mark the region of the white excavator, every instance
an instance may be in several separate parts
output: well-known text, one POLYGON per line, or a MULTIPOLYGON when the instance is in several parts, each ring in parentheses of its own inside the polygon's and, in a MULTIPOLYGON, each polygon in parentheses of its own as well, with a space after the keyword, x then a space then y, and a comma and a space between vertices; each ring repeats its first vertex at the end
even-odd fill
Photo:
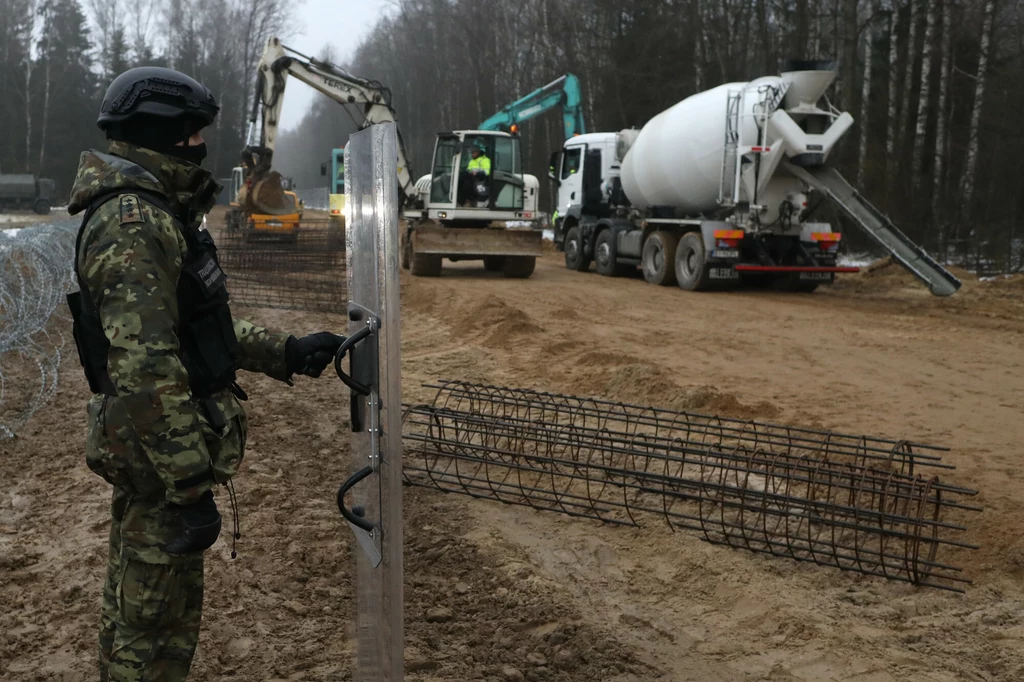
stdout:
MULTIPOLYGON (((487 270, 502 271, 507 278, 529 278, 541 251, 543 215, 537 211, 539 182, 535 176, 523 175, 519 136, 495 130, 463 130, 440 133, 436 138, 431 173, 413 182, 402 137, 398 130, 398 184, 403 203, 402 265, 418 276, 440 276, 443 257, 452 260, 483 260, 487 270), (480 163, 470 163, 472 157, 487 157, 489 168, 480 163)), ((281 176, 271 168, 288 75, 296 78, 339 103, 363 105, 361 127, 382 123, 397 123, 389 89, 377 81, 359 78, 332 64, 306 56, 283 45, 278 38, 270 38, 258 66, 256 94, 243 157, 247 178, 238 195, 238 204, 250 213, 281 214, 295 209, 281 186, 281 176)))

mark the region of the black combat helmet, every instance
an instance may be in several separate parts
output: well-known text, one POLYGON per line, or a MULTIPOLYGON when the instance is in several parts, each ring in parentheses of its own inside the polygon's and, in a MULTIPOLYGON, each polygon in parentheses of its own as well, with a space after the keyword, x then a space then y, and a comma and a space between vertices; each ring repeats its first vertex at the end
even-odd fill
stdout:
POLYGON ((215 98, 207 88, 193 78, 174 70, 162 67, 147 66, 130 69, 116 77, 107 88, 97 122, 98 127, 104 131, 109 139, 121 140, 160 151, 172 150, 173 146, 211 124, 219 111, 215 98))
POLYGON ((111 125, 129 120, 140 114, 161 118, 171 119, 182 117, 193 119, 203 127, 211 124, 220 110, 212 93, 204 86, 189 76, 168 68, 148 66, 133 68, 117 76, 110 84, 105 94, 97 124, 103 130, 107 130, 111 125))

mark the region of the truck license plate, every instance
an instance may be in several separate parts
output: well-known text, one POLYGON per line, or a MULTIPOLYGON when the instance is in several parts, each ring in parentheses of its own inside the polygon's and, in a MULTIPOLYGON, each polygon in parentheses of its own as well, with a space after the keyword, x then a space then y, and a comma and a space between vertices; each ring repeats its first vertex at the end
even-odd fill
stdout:
POLYGON ((831 281, 832 277, 832 273, 824 272, 803 272, 799 274, 799 279, 805 281, 831 281))
POLYGON ((735 259, 739 258, 739 250, 714 250, 712 254, 713 258, 724 259, 735 259))
POLYGON ((709 272, 710 279, 715 279, 738 280, 740 274, 731 268, 711 268, 709 272))

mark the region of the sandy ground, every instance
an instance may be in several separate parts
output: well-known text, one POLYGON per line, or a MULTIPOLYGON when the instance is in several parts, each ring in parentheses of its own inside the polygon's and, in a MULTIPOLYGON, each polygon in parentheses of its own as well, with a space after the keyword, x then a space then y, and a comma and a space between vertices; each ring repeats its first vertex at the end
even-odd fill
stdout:
MULTIPOLYGON (((928 590, 716 547, 662 527, 620 528, 406 487, 406 655, 409 680, 835 680, 863 682, 1024 679, 1024 541, 1022 536, 1020 445, 1024 440, 1024 280, 977 281, 966 277, 962 293, 937 300, 894 267, 848 278, 811 296, 746 291, 699 294, 567 271, 552 252, 528 281, 506 281, 471 264, 447 266, 440 280, 402 278, 404 399, 425 400, 424 380, 452 378, 575 393, 948 445, 952 482, 978 489, 985 512, 966 519, 981 550, 946 555, 975 581, 964 596, 928 590)), ((334 509, 333 492, 348 470, 345 393, 337 379, 301 380, 292 389, 262 377, 246 377, 251 428, 246 464, 237 480, 243 536, 235 562, 223 540, 207 556, 207 614, 192 680, 348 680, 352 649, 351 537, 334 509)), ((98 593, 104 560, 108 490, 83 462, 85 386, 68 358, 57 397, 12 440, 0 444, 0 680, 78 680, 92 677, 98 593)), ((235 314, 299 333, 344 326, 342 317, 249 308, 235 314)))

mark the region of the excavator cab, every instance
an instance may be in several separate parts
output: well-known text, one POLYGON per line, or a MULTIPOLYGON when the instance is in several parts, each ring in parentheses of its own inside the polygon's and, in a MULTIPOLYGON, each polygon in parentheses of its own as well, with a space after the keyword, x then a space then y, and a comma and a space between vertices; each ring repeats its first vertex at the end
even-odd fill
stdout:
MULTIPOLYGON (((454 209, 459 211, 451 217, 477 221, 516 219, 522 215, 503 215, 507 212, 522 214, 524 207, 525 189, 519 137, 496 131, 456 131, 437 135, 432 171, 430 178, 429 210, 454 209)), ((440 218, 450 218, 447 213, 440 218)))

